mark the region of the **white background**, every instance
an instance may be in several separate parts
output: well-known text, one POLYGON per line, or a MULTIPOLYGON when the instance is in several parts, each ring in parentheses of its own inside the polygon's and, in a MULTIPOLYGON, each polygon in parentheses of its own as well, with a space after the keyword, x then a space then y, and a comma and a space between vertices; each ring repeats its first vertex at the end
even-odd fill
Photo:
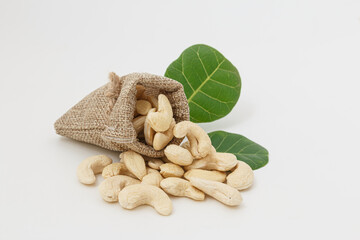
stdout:
POLYGON ((359 155, 360 121, 359 107, 360 75, 360 1, 117 1, 12 1, 0 0, 0 239, 239 239, 360 239, 360 159, 359 155), (204 43, 219 49, 238 69, 242 78, 242 92, 238 103, 228 116, 215 122, 201 125, 206 131, 223 130, 242 134, 266 147, 270 153, 269 165, 255 172, 255 185, 243 193, 244 202, 239 208, 229 208, 210 198, 202 203, 183 198, 173 198, 174 211, 170 217, 159 216, 151 207, 141 207, 133 211, 123 210, 119 204, 109 204, 103 201, 98 192, 97 186, 89 187, 79 184, 75 174, 77 166, 84 158, 97 154, 107 154, 115 159, 119 154, 57 136, 53 129, 53 122, 88 93, 107 82, 108 72, 114 71, 120 75, 138 71, 163 75, 167 67, 185 48, 197 43, 204 43))

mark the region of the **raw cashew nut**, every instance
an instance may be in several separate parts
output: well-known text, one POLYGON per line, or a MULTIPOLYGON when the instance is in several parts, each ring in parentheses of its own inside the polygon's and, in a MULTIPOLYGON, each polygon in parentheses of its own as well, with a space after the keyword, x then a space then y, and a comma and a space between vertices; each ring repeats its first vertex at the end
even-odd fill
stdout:
POLYGON ((241 195, 238 190, 226 184, 214 181, 207 180, 198 178, 190 178, 190 181, 193 186, 199 189, 204 192, 208 195, 225 204, 231 206, 235 206, 239 205, 242 201, 242 199, 241 195))
POLYGON ((137 113, 139 113, 141 115, 147 115, 149 111, 152 107, 151 103, 145 100, 138 100, 136 103, 135 108, 137 113))
POLYGON ((168 195, 164 191, 157 187, 151 185, 145 184, 136 184, 125 187, 123 190, 121 190, 118 196, 119 202, 122 207, 126 209, 133 209, 141 205, 149 205, 153 207, 159 214, 164 215, 170 215, 172 211, 172 203, 168 195))
POLYGON ((146 116, 139 116, 135 118, 134 118, 132 122, 135 130, 138 135, 144 128, 145 120, 146 120, 146 116))
POLYGON ((190 150, 195 159, 198 159, 203 158, 208 155, 211 151, 211 141, 208 135, 201 127, 194 123, 189 121, 184 121, 176 124, 173 131, 175 137, 178 138, 182 138, 186 136, 188 139, 190 143, 190 150))
POLYGON ((153 158, 153 159, 148 160, 148 162, 147 163, 150 168, 154 169, 159 170, 161 165, 165 163, 160 159, 153 158))
POLYGON ((130 150, 122 153, 121 156, 128 170, 135 175, 138 179, 142 180, 142 179, 146 174, 146 169, 145 162, 142 156, 139 154, 135 152, 130 150))
POLYGON ((215 149, 212 146, 212 150, 210 154, 205 157, 201 159, 196 160, 190 165, 185 167, 186 170, 188 170, 196 168, 200 168, 206 170, 228 171, 235 167, 238 162, 238 161, 235 155, 230 153, 217 153, 215 149))
POLYGON ((149 114, 155 112, 155 110, 157 109, 153 108, 151 109, 150 109, 145 121, 144 128, 144 134, 146 143, 151 146, 153 145, 153 143, 155 132, 153 128, 151 126, 149 120, 149 114))
POLYGON ((151 103, 152 107, 157 109, 158 107, 158 98, 152 95, 149 95, 145 94, 145 91, 140 98, 140 99, 149 101, 151 103))
POLYGON ((121 175, 117 175, 106 179, 100 184, 99 189, 101 195, 104 200, 108 202, 114 202, 118 201, 118 195, 120 191, 120 190, 129 185, 135 184, 139 184, 140 182, 139 180, 126 176, 121 175))
POLYGON ((254 174, 252 169, 249 165, 242 161, 238 161, 237 165, 234 171, 227 176, 227 184, 237 189, 238 190, 243 190, 250 187, 252 185, 254 178, 254 174))
POLYGON ((167 159, 176 164, 182 166, 186 166, 192 164, 193 160, 193 157, 190 152, 186 149, 176 145, 172 144, 170 145, 169 145, 165 148, 164 152, 167 159))
POLYGON ((160 166, 160 171, 161 175, 165 178, 170 177, 182 177, 184 173, 184 170, 179 166, 175 164, 171 163, 166 163, 160 166))
POLYGON ((223 172, 216 171, 212 171, 200 169, 191 169, 184 174, 184 178, 185 178, 188 180, 193 177, 198 178, 209 180, 213 181, 224 182, 226 178, 226 174, 223 172))
POLYGON ((158 187, 160 187, 160 183, 163 179, 162 175, 156 170, 152 169, 149 171, 148 169, 148 174, 143 177, 142 182, 143 184, 147 184, 152 185, 158 187))
POLYGON ((147 100, 151 103, 152 107, 157 109, 158 107, 158 101, 157 97, 153 96, 147 96, 146 100, 147 100))
POLYGON ((160 132, 156 133, 154 137, 153 144, 153 148, 156 150, 160 150, 164 148, 173 138, 174 137, 173 132, 173 128, 174 128, 176 124, 175 119, 173 119, 171 123, 170 128, 166 131, 162 133, 160 132))
POLYGON ((147 174, 158 172, 160 171, 150 168, 147 168, 147 174))
POLYGON ((158 107, 157 112, 148 113, 149 124, 150 124, 153 129, 157 132, 163 132, 169 129, 173 118, 173 113, 171 105, 168 99, 165 95, 161 94, 158 97, 158 107))
POLYGON ((175 177, 170 177, 161 181, 160 185, 161 187, 165 192, 174 196, 183 196, 196 200, 204 200, 205 198, 205 194, 199 190, 193 187, 190 182, 184 179, 179 178, 175 177))
POLYGON ((137 90, 136 94, 136 98, 138 99, 143 95, 145 91, 145 87, 142 85, 136 85, 136 90, 137 90))
POLYGON ((118 175, 120 175, 121 169, 126 165, 122 163, 113 163, 107 166, 103 169, 102 174, 103 178, 105 179, 118 175))
POLYGON ((94 156, 87 158, 81 162, 77 169, 77 176, 80 182, 84 184, 91 184, 95 183, 96 179, 95 174, 97 174, 101 173, 104 168, 108 165, 112 163, 112 159, 104 155, 96 155, 98 156, 94 156))
POLYGON ((126 167, 126 166, 123 162, 119 162, 117 163, 113 163, 105 167, 102 172, 102 175, 104 179, 118 175, 124 175, 135 178, 137 177, 129 171, 126 167))

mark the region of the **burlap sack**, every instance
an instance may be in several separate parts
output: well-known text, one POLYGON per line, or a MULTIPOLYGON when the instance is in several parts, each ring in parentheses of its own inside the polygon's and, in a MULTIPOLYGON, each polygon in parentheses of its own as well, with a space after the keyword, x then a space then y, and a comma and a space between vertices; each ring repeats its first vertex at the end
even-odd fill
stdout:
MULTIPOLYGON (((120 77, 113 73, 109 73, 110 82, 91 93, 74 106, 60 118, 55 123, 55 129, 58 134, 80 141, 90 143, 110 150, 119 151, 132 150, 144 155, 151 157, 160 157, 164 156, 163 151, 156 151, 150 146, 138 140, 132 121, 134 117, 134 113, 136 100, 136 85, 141 83, 146 89, 146 94, 156 96, 161 93, 167 96, 173 108, 174 117, 177 122, 189 120, 189 108, 182 84, 174 80, 161 76, 145 73, 134 73, 120 77)), ((180 144, 182 139, 178 139, 174 138, 170 144, 180 144)))

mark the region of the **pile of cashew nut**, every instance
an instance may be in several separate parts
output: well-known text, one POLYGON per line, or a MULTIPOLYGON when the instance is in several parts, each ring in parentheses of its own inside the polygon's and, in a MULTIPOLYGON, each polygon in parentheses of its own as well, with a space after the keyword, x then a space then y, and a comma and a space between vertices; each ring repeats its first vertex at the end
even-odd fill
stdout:
POLYGON ((135 110, 133 122, 134 128, 138 136, 139 140, 144 141, 151 146, 156 150, 161 150, 172 140, 174 136, 172 131, 175 125, 175 120, 173 117, 173 112, 172 107, 167 97, 163 94, 159 94, 158 99, 154 96, 145 94, 145 88, 141 85, 136 85, 137 92, 136 96, 137 100, 135 107, 135 110))
MULTIPOLYGON (((95 175, 101 173, 104 179, 98 188, 103 199, 108 202, 119 202, 124 209, 133 209, 141 205, 151 205, 160 215, 170 215, 172 211, 172 203, 169 196, 187 197, 194 200, 200 201, 205 199, 205 194, 210 196, 228 206, 238 206, 242 201, 242 197, 239 191, 250 187, 253 183, 254 175, 251 167, 244 162, 238 160, 234 154, 216 152, 207 133, 198 125, 189 121, 174 123, 171 106, 165 95, 160 94, 158 98, 137 101, 136 112, 144 117, 143 128, 139 127, 139 133, 144 128, 144 137, 146 142, 157 150, 164 149, 165 157, 157 159, 143 156, 133 151, 127 151, 120 154, 120 162, 113 163, 112 159, 103 155, 93 156, 86 159, 80 164, 77 170, 77 175, 80 182, 84 184, 93 184, 96 180, 95 175), (186 137, 188 141, 179 146, 171 144, 167 145, 173 137, 180 138, 186 137)), ((136 122, 138 117, 133 120, 136 129, 136 122)))

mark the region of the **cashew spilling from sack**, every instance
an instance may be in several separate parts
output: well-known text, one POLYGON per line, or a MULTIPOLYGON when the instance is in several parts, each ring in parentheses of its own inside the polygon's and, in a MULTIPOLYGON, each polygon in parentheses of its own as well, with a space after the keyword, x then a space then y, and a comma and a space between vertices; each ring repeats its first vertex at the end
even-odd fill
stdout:
POLYGON ((171 163, 166 163, 160 166, 160 171, 161 175, 165 178, 170 177, 182 177, 184 173, 184 170, 179 166, 175 164, 171 163))
POLYGON ((121 175, 117 175, 106 179, 100 184, 99 189, 101 195, 104 200, 108 202, 114 202, 118 201, 118 195, 120 191, 120 190, 129 185, 135 184, 139 184, 140 182, 139 180, 126 176, 121 175))
MULTIPOLYGON (((144 125, 144 134, 146 143, 151 146, 153 145, 153 143, 155 132, 153 128, 151 126, 149 120, 149 115, 147 115, 144 125)), ((154 111, 157 109, 153 108, 149 110, 149 114, 150 113, 156 112, 154 111)))
POLYGON ((193 187, 190 182, 184 179, 175 177, 170 177, 161 181, 160 185, 161 187, 165 192, 174 196, 183 196, 196 200, 204 200, 205 198, 205 194, 199 190, 193 187))
POLYGON ((171 162, 181 166, 186 166, 192 164, 193 160, 193 157, 190 152, 186 149, 176 145, 172 144, 170 145, 168 145, 164 151, 165 155, 171 162))
POLYGON ((235 206, 239 205, 242 201, 242 199, 241 195, 238 190, 226 184, 215 181, 213 181, 197 178, 190 178, 190 181, 193 186, 204 192, 208 195, 225 204, 231 206, 235 206))
POLYGON ((145 87, 142 85, 136 85, 136 92, 137 90, 136 94, 136 98, 139 99, 140 99, 142 95, 143 95, 145 91, 145 87))
POLYGON ((133 174, 139 179, 142 180, 142 179, 146 174, 146 168, 144 158, 139 154, 131 150, 129 151, 124 152, 120 155, 124 162, 128 170, 133 174))
POLYGON ((188 180, 193 177, 198 178, 214 181, 223 182, 226 180, 226 174, 223 172, 213 170, 213 171, 206 170, 200 169, 192 169, 186 172, 185 171, 184 178, 186 178, 188 180))
POLYGON ((77 176, 80 182, 84 184, 92 184, 96 182, 96 179, 95 174, 97 174, 101 173, 104 168, 108 165, 112 163, 112 159, 104 155, 96 155, 98 156, 94 156, 87 158, 81 162, 77 169, 77 176))
POLYGON ((118 196, 119 202, 122 207, 126 209, 132 209, 137 207, 141 205, 149 205, 153 207, 159 214, 164 215, 170 215, 172 211, 172 203, 169 197, 164 191, 157 187, 151 185, 145 184, 137 184, 128 186, 121 190, 118 196))
POLYGON ((160 150, 164 148, 173 138, 174 137, 173 132, 173 128, 174 128, 176 124, 175 119, 173 119, 171 123, 170 127, 167 131, 163 132, 159 132, 155 134, 153 142, 153 146, 155 150, 160 150))
POLYGON ((145 87, 141 85, 136 85, 136 89, 137 91, 136 96, 136 100, 134 112, 133 126, 140 142, 145 142, 148 146, 153 146, 154 150, 159 151, 166 147, 171 141, 174 137, 173 133, 173 129, 176 123, 173 117, 173 112, 172 107, 168 99, 164 94, 160 94, 156 97, 152 95, 147 95, 145 87))
POLYGON ((196 124, 189 121, 184 121, 176 124, 173 131, 175 137, 178 138, 182 138, 186 136, 188 139, 190 143, 190 151, 196 160, 197 159, 203 158, 206 156, 211 152, 211 141, 208 135, 201 127, 196 124))
POLYGON ((146 96, 146 99, 145 100, 149 101, 151 103, 152 107, 156 108, 157 110, 158 106, 158 99, 154 96, 146 96))
MULTIPOLYGON (((145 142, 156 150, 164 149, 164 156, 160 159, 143 156, 131 150, 120 153, 120 163, 112 163, 111 159, 102 155, 91 157, 84 160, 78 168, 77 174, 80 181, 85 184, 91 184, 95 182, 95 174, 102 172, 104 180, 99 187, 100 194, 105 201, 110 202, 118 201, 123 208, 132 209, 142 205, 149 205, 162 215, 169 215, 172 211, 172 204, 168 195, 187 197, 196 200, 204 200, 206 194, 229 206, 238 206, 242 201, 242 195, 238 192, 251 186, 255 177, 251 167, 244 162, 238 160, 234 154, 217 152, 211 144, 211 140, 204 130, 194 123, 187 121, 181 122, 176 124, 173 118, 171 106, 165 95, 159 94, 158 112, 154 107, 154 103, 143 99, 150 99, 143 90, 137 104, 137 113, 147 115, 137 117, 132 121, 139 137, 143 132, 145 142), (181 138, 186 136, 189 140, 180 146, 173 144, 169 144, 174 137, 181 138), (142 110, 141 104, 145 106, 142 110)), ((139 93, 143 88, 139 87, 139 93)))
POLYGON ((237 189, 238 190, 243 190, 250 187, 253 183, 254 177, 253 171, 249 165, 242 161, 239 161, 236 166, 235 170, 227 176, 227 184, 237 189))
POLYGON ((157 112, 154 112, 148 113, 148 117, 150 126, 157 132, 163 132, 169 129, 173 118, 173 112, 172 107, 168 99, 165 95, 161 94, 158 97, 158 107, 157 112))
POLYGON ((152 107, 151 103, 145 100, 138 100, 136 103, 135 108, 137 113, 139 113, 141 115, 147 115, 149 111, 152 107))
POLYGON ((201 159, 196 160, 195 159, 191 165, 185 167, 186 170, 197 168, 208 170, 228 171, 235 167, 238 162, 238 161, 235 155, 230 153, 220 153, 216 152, 215 148, 212 147, 211 153, 209 154, 205 157, 201 159))
POLYGON ((142 131, 144 130, 144 126, 146 118, 146 116, 139 116, 135 118, 134 118, 132 122, 133 122, 133 125, 136 132, 138 134, 142 131))
POLYGON ((141 96, 141 97, 137 99, 145 100, 149 101, 151 103, 152 107, 157 109, 158 107, 158 101, 157 97, 156 97, 152 95, 148 95, 144 92, 146 91, 144 91, 141 96))

